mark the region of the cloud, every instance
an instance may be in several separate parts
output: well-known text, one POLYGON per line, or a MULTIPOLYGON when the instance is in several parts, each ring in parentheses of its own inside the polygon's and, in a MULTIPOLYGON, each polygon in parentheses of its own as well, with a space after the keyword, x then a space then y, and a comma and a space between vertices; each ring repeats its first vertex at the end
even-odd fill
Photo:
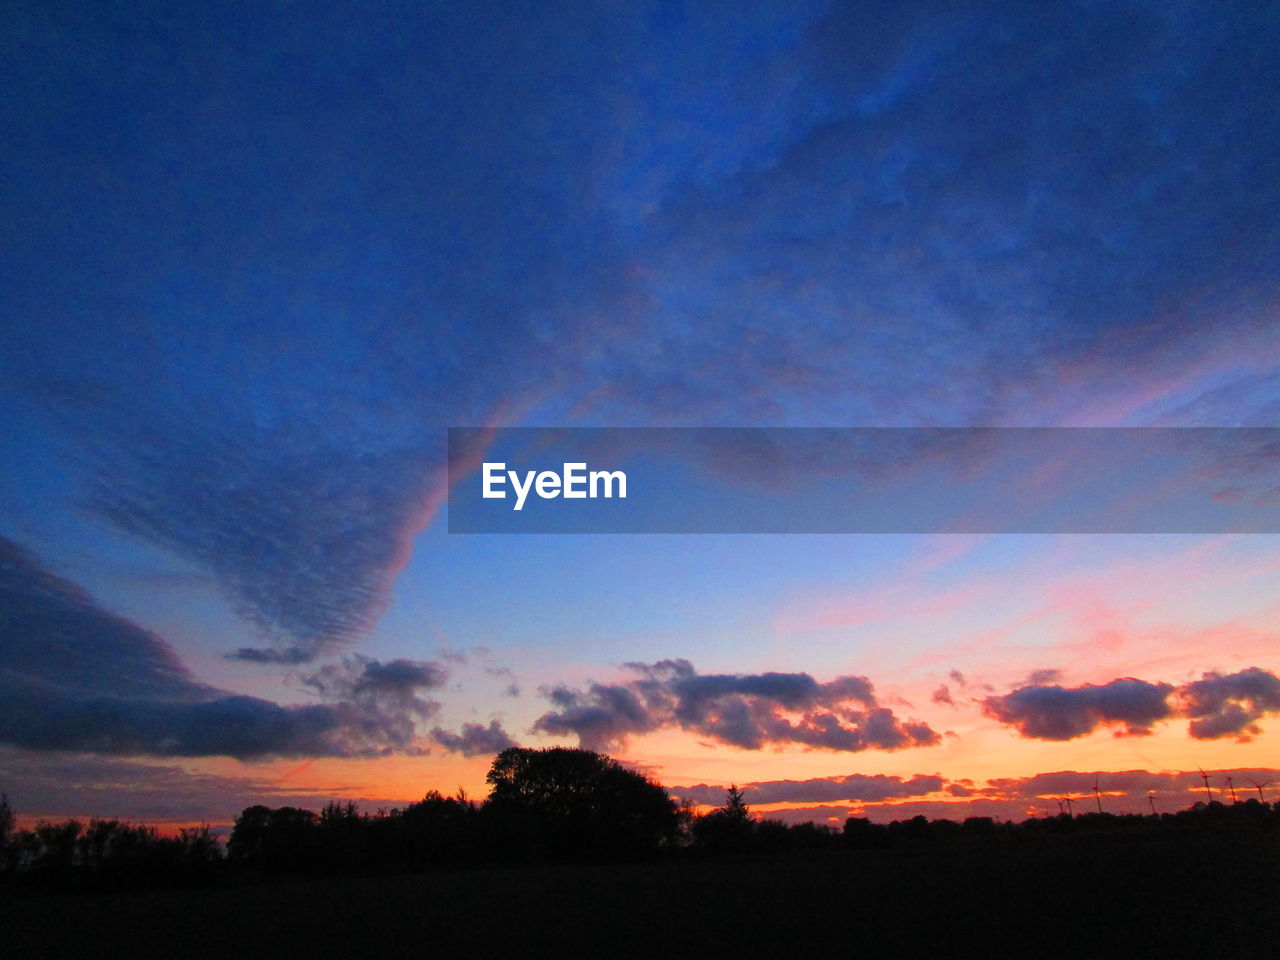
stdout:
POLYGON ((1255 666, 1232 674, 1206 673, 1201 680, 1183 686, 1179 692, 1183 701, 1182 712, 1191 719, 1189 731, 1194 739, 1216 739, 1229 736, 1245 742, 1262 732, 1256 722, 1268 713, 1280 712, 1280 678, 1255 666))
POLYGON ((226 656, 230 659, 251 663, 268 664, 297 665, 311 661, 315 655, 312 651, 296 646, 291 645, 277 648, 241 647, 226 656))
POLYGON ((4 642, 0 646, 0 675, 8 684, 51 682, 70 692, 89 694, 110 690, 122 696, 146 695, 172 702, 205 698, 211 690, 195 681, 171 649, 156 635, 98 608, 86 591, 44 569, 32 552, 6 538, 0 536, 0 613, 3 617, 4 642))
MULTIPOLYGON (((417 535, 432 515, 441 489, 445 423, 484 423, 531 390, 552 390, 578 372, 583 310, 613 299, 619 261, 613 202, 598 193, 612 175, 596 165, 632 157, 600 129, 629 95, 639 39, 632 15, 548 17, 509 10, 482 14, 439 9, 429 30, 407 29, 414 49, 384 91, 413 119, 372 130, 367 97, 349 101, 350 86, 334 81, 326 94, 282 64, 271 44, 246 46, 235 32, 160 32, 196 57, 230 55, 245 66, 231 86, 198 93, 199 109, 156 102, 99 65, 121 54, 115 41, 87 21, 41 34, 34 47, 82 51, 76 58, 39 57, 16 70, 31 80, 112 105, 124 134, 96 163, 55 182, 40 182, 53 165, 34 156, 18 195, 50 199, 40 242, 5 247, 21 259, 43 244, 47 252, 14 269, 32 282, 10 291, 0 332, 0 399, 32 408, 66 457, 49 473, 70 484, 99 519, 185 558, 213 576, 238 613, 263 634, 265 643, 234 654, 253 663, 295 664, 348 648, 376 622, 417 535), (86 261, 65 191, 85 173, 128 181, 118 198, 131 212, 81 206, 80 222, 103 230, 86 261), (134 123, 169 127, 163 161, 134 123), (303 154, 311 159, 284 185, 277 171, 303 154), (584 82, 566 85, 557 63, 572 63, 584 82), (263 132, 249 148, 233 130, 263 132), (61 278, 52 299, 42 273, 61 278), (301 108, 281 111, 276 96, 301 108)), ((378 71, 389 66, 383 34, 350 30, 346 10, 319 34, 313 21, 267 12, 261 25, 273 37, 295 36, 304 62, 323 63, 335 54, 365 56, 378 71)), ((94 108, 61 116, 56 108, 13 118, 38 154, 46 123, 99 143, 94 108)), ((154 77, 171 77, 173 65, 126 39, 126 58, 154 77)))
MULTIPOLYGON (((943 789, 944 779, 936 775, 918 775, 906 780, 899 776, 851 774, 799 781, 787 780, 754 782, 739 786, 747 803, 768 804, 782 802, 805 803, 820 803, 838 801, 880 801, 884 799, 923 796, 943 789)), ((719 805, 724 802, 727 785, 693 785, 668 788, 672 794, 698 803, 719 805)))
POLYGON ((1095 784, 1102 795, 1104 808, 1114 812, 1150 812, 1150 797, 1154 800, 1158 812, 1171 812, 1208 799, 1211 794, 1215 800, 1229 799, 1228 783, 1233 784, 1239 800, 1261 797, 1269 803, 1274 799, 1274 791, 1265 785, 1276 782, 1278 771, 1264 768, 1237 768, 1207 771, 1209 793, 1200 771, 1150 771, 1137 769, 1117 771, 1059 771, 1022 778, 993 778, 977 792, 983 797, 1002 800, 1039 799, 1053 800, 1069 797, 1093 799, 1095 784))
POLYGON ((1031 671, 1025 682, 1028 685, 1043 685, 1055 683, 1063 678, 1063 671, 1055 668, 1044 668, 1031 671))
POLYGON ((464 723, 460 734, 454 734, 439 727, 434 728, 431 732, 432 738, 447 750, 469 757, 494 754, 511 747, 518 745, 505 731, 499 721, 492 719, 487 727, 477 723, 464 723))
MULTIPOLYGON (((925 793, 913 794, 904 790, 914 782, 928 787, 930 778, 919 776, 905 782, 903 790, 881 798, 870 796, 863 801, 852 800, 853 807, 822 807, 765 813, 795 822, 807 820, 825 821, 832 816, 860 816, 879 822, 910 819, 915 816, 960 821, 973 815, 1017 822, 1032 817, 1057 816, 1062 799, 1068 797, 1086 804, 1074 806, 1077 814, 1095 809, 1094 784, 1098 787, 1104 812, 1116 814, 1149 814, 1154 806, 1156 813, 1171 813, 1205 801, 1207 797, 1199 771, 1065 771, 1039 773, 1028 777, 996 778, 978 783, 968 780, 947 781, 940 791, 950 799, 924 798, 925 793)), ((1229 801, 1228 778, 1233 784, 1239 800, 1257 799, 1260 784, 1263 799, 1270 804, 1276 797, 1275 783, 1280 780, 1280 770, 1246 768, 1210 771, 1210 789, 1215 800, 1229 801)), ((705 803, 723 803, 723 789, 717 797, 711 787, 705 803)))
POLYGON ((558 685, 543 691, 555 708, 536 720, 534 731, 555 735, 576 735, 584 747, 604 750, 618 747, 631 735, 674 726, 721 743, 750 750, 793 744, 819 749, 853 752, 869 749, 889 750, 934 745, 941 737, 925 724, 901 721, 888 709, 878 705, 869 679, 847 675, 822 684, 806 673, 721 674, 701 676, 687 659, 626 664, 638 678, 615 684, 590 683, 580 690, 558 685))
POLYGON ((1256 722, 1269 713, 1280 712, 1280 678, 1270 672, 1253 666, 1233 674, 1206 673, 1200 680, 1176 687, 1167 683, 1152 683, 1132 678, 1117 679, 1105 684, 1066 688, 1056 685, 1026 685, 1002 696, 990 696, 981 702, 986 715, 1016 728, 1023 737, 1062 741, 1085 736, 1104 726, 1118 727, 1124 735, 1143 736, 1151 734, 1156 723, 1177 717, 1190 719, 1189 732, 1194 739, 1215 739, 1231 736, 1244 741, 1261 732, 1256 722))
POLYGON ((209 570, 233 606, 270 643, 266 648, 242 647, 230 656, 255 663, 299 664, 359 640, 376 621, 386 603, 391 580, 407 558, 414 533, 429 519, 433 495, 441 480, 438 458, 425 449, 373 450, 302 419, 267 429, 231 410, 183 403, 178 411, 146 412, 131 409, 108 394, 94 399, 81 390, 61 391, 52 397, 85 440, 77 455, 87 475, 83 499, 89 510, 128 533, 172 551, 209 570))
POLYGON ((1280 422, 1280 371, 1268 370, 1264 372, 1244 375, 1224 385, 1202 391, 1192 399, 1162 416, 1160 422, 1172 425, 1201 424, 1218 426, 1271 427, 1280 422))
MULTIPOLYGON (((390 58, 383 28, 348 30, 341 7, 303 28, 291 12, 263 12, 262 35, 293 37, 295 57, 246 42, 228 25, 102 31, 96 23, 29 24, 34 40, 14 57, 14 195, 39 199, 25 235, 13 241, 0 343, 0 385, 54 406, 95 515, 210 571, 232 603, 267 639, 235 655, 257 663, 297 664, 354 643, 371 627, 430 507, 440 455, 421 438, 435 426, 481 420, 506 399, 536 393, 593 422, 959 424, 1051 419, 1078 396, 1135 391, 1222 348, 1264 358, 1252 345, 1272 327, 1280 225, 1271 23, 1264 4, 1225 3, 1203 18, 1162 6, 925 4, 906 16, 895 5, 836 2, 815 16, 758 5, 749 15, 652 16, 640 5, 561 14, 441 9, 390 58), (130 76, 102 67, 123 57, 148 76, 169 77, 168 48, 195 64, 234 53, 237 76, 191 77, 171 103, 141 94, 130 76), (383 109, 374 121, 334 69, 301 79, 290 65, 365 58, 383 109), (69 169, 63 155, 94 155, 95 163, 69 169), (159 150, 138 131, 168 130, 159 150)), ((1239 404, 1274 410, 1275 382, 1255 370, 1247 389, 1209 404, 1234 418, 1239 404)))
POLYGON ((418 689, 439 685, 443 675, 435 665, 401 660, 383 664, 362 657, 317 672, 307 682, 334 702, 287 707, 259 698, 228 693, 197 681, 160 637, 99 607, 83 589, 45 570, 27 549, 0 537, 0 609, 4 616, 5 643, 0 646, 0 742, 33 750, 169 756, 371 756, 399 750, 416 751, 413 718, 429 715, 434 705, 415 696, 418 689))
MULTIPOLYGON (((111 817, 135 820, 187 823, 200 820, 227 825, 244 807, 259 803, 272 807, 289 805, 317 809, 332 798, 351 796, 350 788, 340 784, 303 788, 264 777, 221 775, 191 772, 177 766, 77 753, 46 754, 0 746, 0 792, 5 792, 18 815, 38 817, 111 817)), ((370 797, 360 802, 370 807, 393 807, 397 801, 370 797)))
POLYGON ((442 687, 447 679, 447 672, 436 662, 398 659, 384 663, 359 654, 334 664, 329 664, 314 672, 302 677, 302 682, 327 698, 383 703, 387 703, 425 717, 435 712, 439 705, 417 697, 417 690, 442 687))
POLYGON ((338 663, 327 665, 301 678, 301 682, 325 699, 343 704, 348 724, 357 728, 365 739, 408 747, 416 737, 416 721, 429 719, 438 712, 440 704, 421 696, 420 691, 441 688, 448 677, 445 670, 439 663, 401 659, 382 662, 360 655, 355 655, 338 663))
MULTIPOLYGON (((543 691, 544 695, 557 709, 544 714, 535 722, 534 730, 554 735, 576 735, 581 745, 589 749, 606 750, 621 746, 630 734, 645 733, 657 729, 662 723, 662 718, 650 714, 651 707, 634 690, 622 685, 605 685, 592 682, 583 690, 574 690, 564 686, 552 687, 543 691)), ((648 697, 655 713, 662 708, 658 695, 648 697)))
POLYGON ((641 287, 655 307, 636 327, 650 335, 648 350, 623 339, 611 349, 614 396, 675 420, 788 419, 817 409, 851 422, 987 422, 1055 415, 1055 406, 1090 405, 1101 391, 1118 398, 1142 390, 1132 371, 1157 382, 1227 343, 1204 318, 1217 317, 1242 339, 1267 337, 1280 241, 1274 169, 1280 130, 1264 107, 1276 91, 1264 64, 1273 33, 1254 6, 1232 3, 1200 21, 1169 10, 1063 3, 1048 11, 1012 6, 934 4, 903 13, 851 0, 835 4, 808 26, 804 41, 777 72, 799 91, 784 134, 728 175, 673 190, 655 219, 652 248, 641 252, 641 287))
POLYGON ((1025 737, 1047 740, 1068 740, 1083 736, 1102 726, 1120 726, 1127 735, 1144 735, 1150 733, 1154 724, 1173 715, 1167 699, 1174 688, 1168 684, 1152 684, 1132 678, 1122 678, 1103 685, 1086 685, 1076 688, 1066 688, 1055 685, 1021 687, 1006 695, 989 697, 982 701, 984 712, 1003 723, 1012 725, 1025 737))
POLYGON ((1155 772, 1143 770, 1122 771, 1058 771, 1037 774, 1029 777, 991 778, 980 792, 986 797, 1021 798, 1075 796, 1092 796, 1095 783, 1102 792, 1130 794, 1144 799, 1148 791, 1179 792, 1190 790, 1200 782, 1198 774, 1186 772, 1155 772))

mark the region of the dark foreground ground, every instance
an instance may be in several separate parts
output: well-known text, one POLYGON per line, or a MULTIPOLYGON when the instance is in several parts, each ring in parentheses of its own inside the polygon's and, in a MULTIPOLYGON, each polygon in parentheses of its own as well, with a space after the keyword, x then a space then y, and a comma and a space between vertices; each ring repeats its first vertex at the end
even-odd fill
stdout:
POLYGON ((176 958, 286 956, 362 958, 379 956, 506 957, 773 957, 808 954, 845 957, 1113 957, 1280 958, 1280 859, 1274 834, 1166 840, 1074 841, 1042 845, 832 852, 783 856, 622 864, 479 868, 414 876, 286 879, 180 891, 17 896, 0 899, 0 954, 8 956, 176 958))

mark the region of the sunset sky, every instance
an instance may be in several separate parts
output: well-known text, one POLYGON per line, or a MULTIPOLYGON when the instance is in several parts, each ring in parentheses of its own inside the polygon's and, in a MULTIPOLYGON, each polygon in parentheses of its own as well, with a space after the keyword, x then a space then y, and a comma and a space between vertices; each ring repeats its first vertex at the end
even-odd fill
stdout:
MULTIPOLYGON (((450 534, 448 427, 1280 427, 1280 20, 1264 3, 1016 3, 948 3, 8 4, 0 15, 0 223, 0 787, 19 814, 225 824, 249 803, 313 806, 349 797, 372 809, 461 788, 480 798, 492 754, 506 746, 580 745, 607 751, 693 801, 715 804, 735 782, 756 810, 788 818, 1048 815, 1066 795, 1119 812, 1180 809, 1211 790, 1280 791, 1280 534, 1231 532, 450 534)), ((1204 508, 1273 512, 1280 500, 1280 439, 1263 444, 1204 508)), ((993 482, 985 505, 1002 514, 1006 490, 993 482)), ((1105 479, 1114 462, 1080 464, 1105 479)))

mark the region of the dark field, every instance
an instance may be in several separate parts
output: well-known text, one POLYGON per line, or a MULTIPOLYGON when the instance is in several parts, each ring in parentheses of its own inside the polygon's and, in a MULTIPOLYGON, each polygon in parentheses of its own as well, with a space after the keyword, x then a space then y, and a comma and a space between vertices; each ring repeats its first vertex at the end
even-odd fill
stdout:
POLYGON ((928 850, 896 849, 619 864, 476 868, 408 876, 276 880, 183 891, 20 896, 0 901, 3 953, 8 956, 250 957, 263 956, 367 957, 384 955, 474 957, 569 956, 769 956, 816 951, 842 956, 1280 957, 1280 890, 1276 837, 1270 833, 1248 838, 1236 836, 1060 842, 1002 847, 960 846, 928 850))

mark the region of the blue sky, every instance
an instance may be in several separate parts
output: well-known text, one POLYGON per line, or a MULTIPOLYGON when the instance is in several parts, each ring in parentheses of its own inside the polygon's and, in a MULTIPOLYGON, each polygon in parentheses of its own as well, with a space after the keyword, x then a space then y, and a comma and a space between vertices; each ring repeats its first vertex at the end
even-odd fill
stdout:
MULTIPOLYGON (((6 782, 20 810, 53 812, 48 794, 21 793, 55 762, 101 781, 112 762, 261 784, 316 758, 306 789, 391 800, 484 776, 483 745, 577 741, 536 729, 560 688, 599 711, 587 681, 634 693, 625 664, 687 659, 702 673, 666 682, 619 751, 674 783, 860 773, 974 778, 1062 769, 1175 769, 1196 704, 1245 710, 1219 764, 1261 762, 1271 691, 1223 680, 1212 704, 1183 688, 1205 674, 1279 667, 1266 639, 1275 539, 812 537, 469 537, 446 534, 440 508, 447 426, 1273 426, 1280 423, 1280 133, 1277 17, 1263 5, 1201 2, 1033 5, 983 2, 740 4, 137 4, 83 8, 17 2, 4 10, 0 166, 0 513, 12 630, 0 709, 6 782), (720 740, 688 691, 771 673, 870 677, 876 701, 781 700, 754 679, 723 687, 718 709, 866 728, 879 708, 938 730, 938 744, 844 755, 786 736, 764 752, 720 740), (1086 737, 1047 747, 990 697, 1071 662, 1064 690, 1135 675, 1177 686, 1140 765, 1104 709, 1086 737), (178 724, 171 702, 236 704, 262 724, 316 722, 260 752, 113 729, 103 715, 178 724), (952 669, 986 675, 959 719, 929 699, 952 669), (1021 615, 1025 622, 1016 651, 984 634, 1021 615), (469 756, 454 737, 498 720, 469 756), (37 688, 69 713, 28 712, 37 688), (58 657, 39 654, 53 623, 63 624, 58 657), (66 717, 97 717, 103 735, 91 739, 66 717), (172 688, 146 685, 163 665, 172 688), (1107 584, 1126 583, 1132 609, 1107 584)), ((123 788, 99 796, 105 812, 133 810, 123 788)), ((209 815, 202 792, 166 810, 209 815)))

